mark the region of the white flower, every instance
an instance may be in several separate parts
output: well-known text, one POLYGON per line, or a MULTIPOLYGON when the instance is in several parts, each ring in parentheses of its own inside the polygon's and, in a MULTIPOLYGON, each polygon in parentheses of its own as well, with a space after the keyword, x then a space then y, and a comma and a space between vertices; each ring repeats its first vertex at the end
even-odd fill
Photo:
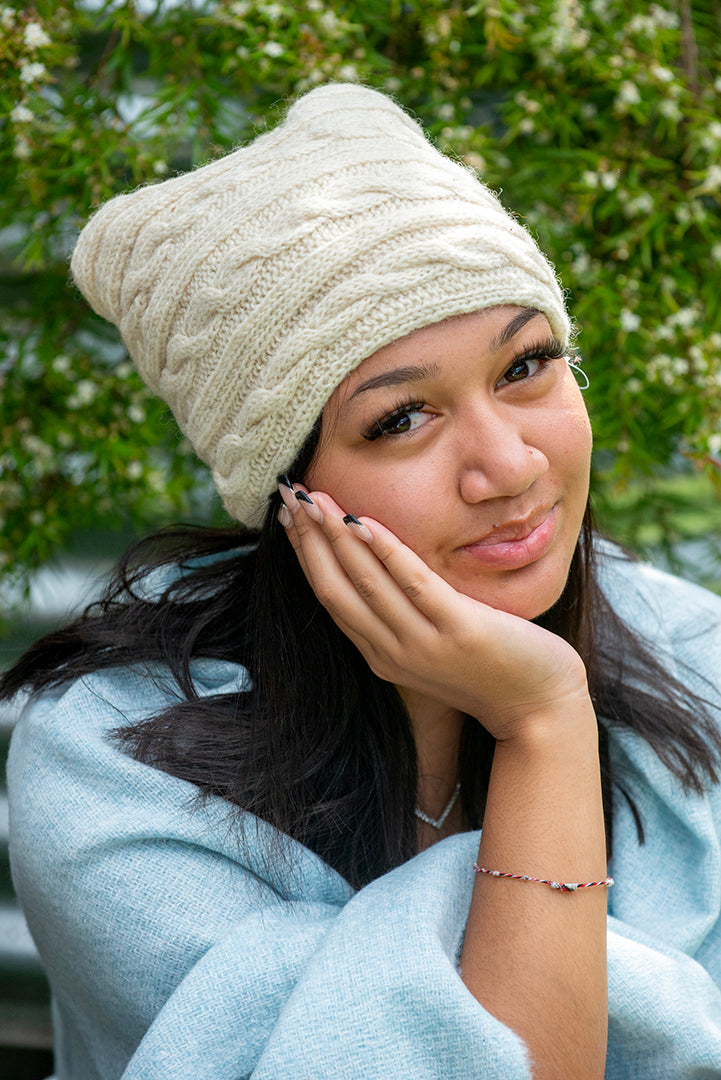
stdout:
POLYGON ((356 66, 352 64, 344 64, 338 71, 338 75, 339 79, 349 82, 354 82, 358 81, 359 77, 358 71, 356 66))
POLYGON ((237 0, 237 2, 233 3, 230 8, 230 13, 240 18, 244 17, 249 13, 251 5, 247 0, 237 0))
POLYGON ((486 168, 486 161, 481 155, 475 152, 470 152, 463 157, 466 164, 479 173, 483 173, 486 168))
POLYGON ((5 29, 11 29, 15 22, 16 13, 12 8, 2 7, 0 10, 0 25, 5 29))
POLYGON ((26 124, 32 122, 34 114, 23 104, 17 104, 11 111, 9 115, 12 122, 16 124, 26 124))
POLYGON ((52 448, 31 432, 23 437, 22 444, 27 453, 37 459, 41 459, 46 461, 51 460, 54 456, 52 448))
POLYGON ((522 134, 530 134, 534 132, 535 128, 535 124, 532 118, 526 117, 519 122, 519 132, 522 134))
POLYGON ((650 4, 649 13, 650 19, 655 23, 657 27, 664 29, 677 29, 680 24, 679 15, 675 12, 670 10, 668 6, 662 6, 658 4, 650 4))
POLYGON ((589 120, 594 119, 597 115, 597 107, 591 103, 586 102, 581 105, 581 113, 584 119, 589 120))
POLYGON ((721 166, 717 165, 711 165, 707 171, 699 192, 704 193, 718 191, 721 187, 721 166))
POLYGON ((152 166, 154 174, 160 176, 166 174, 168 170, 168 166, 166 162, 160 159, 154 161, 152 166))
POLYGON ((716 93, 721 94, 721 76, 718 76, 715 80, 713 85, 716 93))
POLYGON ((13 156, 19 160, 26 160, 30 158, 32 153, 32 144, 22 135, 18 135, 15 140, 13 151, 13 156))
POLYGON ((647 192, 643 192, 628 203, 625 208, 625 212, 628 216, 641 215, 648 215, 654 210, 654 201, 651 195, 647 192))
POLYGON ((263 47, 262 51, 268 56, 272 58, 279 58, 283 53, 283 47, 279 42, 273 41, 268 41, 263 47))
POLYGON ((319 17, 318 22, 322 30, 329 35, 333 35, 337 29, 339 22, 337 15, 332 10, 325 10, 319 17))
POLYGON ((52 365, 53 369, 57 372, 63 374, 67 373, 71 367, 71 362, 69 357, 65 355, 59 355, 53 360, 52 365))
POLYGON ((435 111, 438 119, 442 121, 450 121, 454 119, 455 112, 453 104, 448 103, 440 104, 435 111))
POLYGON ((277 21, 283 16, 284 12, 282 5, 275 3, 270 3, 259 7, 260 13, 273 22, 277 21))
POLYGON ((131 403, 127 410, 127 415, 130 421, 135 424, 140 424, 144 422, 146 418, 146 412, 138 403, 131 403))
POLYGON ((711 247, 710 253, 713 260, 717 263, 721 264, 721 243, 717 243, 711 247))
POLYGON ((317 13, 323 11, 323 4, 322 0, 306 0, 306 9, 311 12, 317 13))
POLYGON ((46 71, 45 65, 39 62, 26 62, 21 66, 19 76, 21 81, 27 84, 35 83, 46 71))
POLYGON ((679 120, 681 116, 681 111, 678 105, 675 101, 668 99, 664 99, 659 105, 659 112, 665 117, 673 121, 679 120))
POLYGON ((581 175, 581 182, 586 186, 592 188, 597 188, 599 183, 599 173, 588 170, 581 175))
POLYGON ((696 320, 697 314, 695 310, 690 307, 680 309, 667 320, 668 323, 683 328, 690 328, 696 320))
POLYGON ((26 26, 24 32, 24 40, 27 47, 31 49, 41 48, 50 45, 51 41, 49 37, 40 24, 36 22, 29 22, 26 26))
POLYGON ((625 107, 637 104, 641 101, 641 96, 636 84, 626 79, 620 86, 616 101, 617 105, 625 107))
POLYGON ((714 150, 721 141, 721 123, 717 122, 712 122, 707 127, 701 140, 702 145, 705 149, 710 151, 714 150))
POLYGON ((666 83, 672 82, 675 77, 673 71, 660 65, 658 65, 651 68, 651 73, 659 82, 666 83))
POLYGON ((73 409, 82 407, 90 404, 96 396, 98 388, 96 384, 90 380, 85 379, 79 381, 73 394, 67 400, 67 406, 73 409))
POLYGON ((608 191, 614 190, 618 183, 618 175, 614 172, 605 172, 600 175, 601 186, 608 191))
POLYGON ((587 252, 582 252, 576 256, 571 265, 574 275, 581 276, 589 272, 591 268, 591 259, 587 252))
POLYGON ((143 468, 141 463, 137 461, 131 461, 126 468, 126 476, 132 480, 139 480, 143 474, 143 468))
POLYGON ((627 309, 623 309, 620 314, 619 321, 622 330, 627 333, 632 333, 637 331, 641 325, 641 317, 627 309))
POLYGON ((711 454, 716 455, 721 452, 721 433, 712 433, 708 438, 708 449, 711 454))

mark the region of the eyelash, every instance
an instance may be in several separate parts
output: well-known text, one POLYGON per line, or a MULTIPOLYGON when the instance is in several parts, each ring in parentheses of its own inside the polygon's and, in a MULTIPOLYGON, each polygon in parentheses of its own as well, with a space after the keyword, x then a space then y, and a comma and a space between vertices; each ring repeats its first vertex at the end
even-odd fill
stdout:
MULTIPOLYGON (((361 433, 363 438, 370 442, 382 437, 392 438, 404 433, 392 433, 389 429, 407 414, 421 410, 426 407, 426 401, 407 398, 396 405, 388 412, 371 422, 361 433)), ((530 346, 514 357, 504 374, 508 373, 515 365, 532 360, 543 360, 537 372, 517 381, 524 382, 534 378, 543 371, 547 363, 565 357, 565 351, 561 343, 553 337, 544 343, 530 346)))

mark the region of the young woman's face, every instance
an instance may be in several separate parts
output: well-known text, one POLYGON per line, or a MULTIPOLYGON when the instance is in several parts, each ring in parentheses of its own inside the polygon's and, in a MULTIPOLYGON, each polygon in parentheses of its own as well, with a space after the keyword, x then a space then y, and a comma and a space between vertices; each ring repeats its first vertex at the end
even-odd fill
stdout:
POLYGON ((551 607, 562 593, 582 522, 588 492, 591 434, 586 410, 576 383, 544 315, 527 308, 505 306, 455 318, 422 329, 377 351, 352 372, 333 394, 324 412, 319 450, 304 480, 309 489, 328 492, 344 511, 382 522, 457 590, 497 608, 530 619, 551 607))

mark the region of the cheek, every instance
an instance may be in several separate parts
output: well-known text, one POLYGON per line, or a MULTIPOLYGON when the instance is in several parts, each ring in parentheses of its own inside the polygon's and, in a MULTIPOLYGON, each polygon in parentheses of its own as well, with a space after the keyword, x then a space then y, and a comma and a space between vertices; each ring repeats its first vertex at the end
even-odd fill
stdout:
POLYGON ((436 470, 435 475, 426 462, 422 463, 407 461, 400 463, 385 461, 376 468, 362 454, 352 453, 321 456, 306 474, 306 483, 310 490, 321 490, 328 493, 344 511, 378 520, 414 550, 418 550, 424 535, 428 533, 433 519, 438 519, 437 492, 442 486, 436 470))
POLYGON ((559 468, 571 478, 575 476, 587 483, 590 467, 592 447, 592 433, 588 414, 582 402, 574 402, 572 407, 562 411, 557 417, 556 422, 548 433, 548 447, 547 456, 552 454, 559 468))

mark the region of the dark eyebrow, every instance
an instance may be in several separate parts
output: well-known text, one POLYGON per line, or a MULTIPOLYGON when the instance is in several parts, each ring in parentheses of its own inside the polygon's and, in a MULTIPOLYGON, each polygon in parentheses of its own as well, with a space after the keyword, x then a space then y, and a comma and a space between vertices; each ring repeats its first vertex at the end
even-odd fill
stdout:
POLYGON ((529 322, 543 313, 534 308, 525 308, 510 320, 506 327, 491 339, 489 347, 491 352, 497 352, 510 342, 511 339, 529 322))
MULTIPOLYGON (((357 396, 370 390, 398 386, 410 382, 416 382, 435 377, 440 372, 437 362, 430 361, 422 364, 404 366, 367 379, 356 388, 344 404, 343 409, 357 396)), ((511 319, 504 329, 491 339, 489 347, 492 352, 497 352, 507 344, 529 321, 543 314, 535 308, 525 308, 511 319)))
POLYGON ((437 376, 439 368, 436 362, 430 362, 422 364, 401 367, 370 378, 359 385, 350 396, 348 402, 365 391, 381 388, 398 386, 408 382, 424 380, 437 376))

